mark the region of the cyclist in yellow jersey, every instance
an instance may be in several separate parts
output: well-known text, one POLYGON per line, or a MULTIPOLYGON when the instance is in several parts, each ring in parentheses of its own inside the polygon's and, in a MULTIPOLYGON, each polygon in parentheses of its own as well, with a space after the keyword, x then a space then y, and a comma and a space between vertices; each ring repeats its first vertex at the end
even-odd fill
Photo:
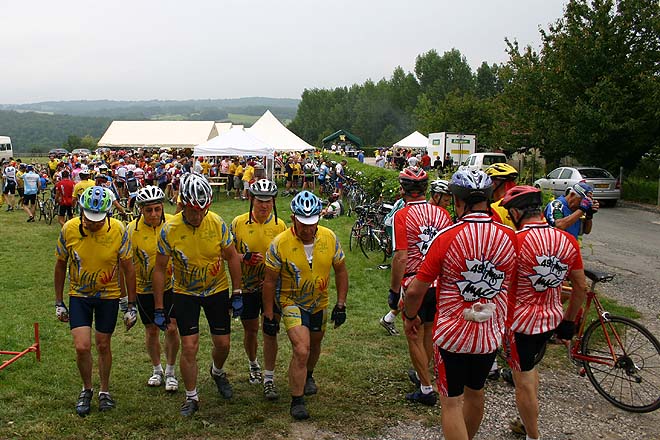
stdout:
POLYGON ((242 184, 243 192, 241 197, 247 201, 249 194, 249 187, 254 179, 255 171, 252 160, 247 164, 244 170, 242 178, 242 184))
POLYGON ((308 191, 302 191, 292 199, 291 204, 293 227, 279 234, 270 245, 266 255, 266 271, 263 289, 263 319, 274 320, 274 299, 282 312, 282 320, 293 348, 292 358, 289 367, 289 385, 292 397, 290 413, 293 418, 300 420, 309 418, 303 396, 316 394, 318 390, 312 373, 319 357, 327 319, 328 291, 330 270, 334 268, 337 293, 337 301, 332 311, 331 320, 337 328, 346 321, 346 299, 348 288, 348 275, 341 246, 334 232, 318 225, 321 203, 319 198, 308 191))
POLYGON ((222 397, 229 400, 234 392, 222 368, 228 356, 230 347, 230 306, 238 316, 242 306, 240 257, 236 250, 228 227, 221 217, 209 210, 212 200, 212 189, 205 177, 195 172, 182 176, 179 196, 184 209, 163 226, 158 242, 158 253, 153 275, 154 304, 156 309, 162 309, 167 270, 171 257, 174 297, 173 301, 177 316, 177 324, 182 344, 180 368, 186 389, 186 399, 180 411, 183 416, 191 416, 198 410, 199 400, 196 387, 198 370, 196 357, 199 347, 199 312, 203 308, 209 325, 213 344, 211 374, 222 397), (229 269, 234 294, 230 304, 228 280, 225 271, 225 260, 229 269))
MULTIPOLYGON (((157 252, 157 240, 165 222, 173 218, 172 214, 164 214, 164 206, 165 194, 159 187, 150 185, 139 189, 136 196, 136 202, 140 210, 138 217, 127 226, 127 232, 133 251, 133 261, 136 269, 137 291, 137 304, 140 317, 142 322, 145 326, 146 347, 153 365, 153 373, 147 382, 147 386, 158 387, 164 384, 166 392, 174 392, 178 390, 178 382, 175 375, 175 364, 180 342, 173 305, 173 296, 171 278, 165 278, 164 289, 164 309, 155 309, 154 304, 152 278, 157 252), (167 363, 164 372, 161 363, 161 350, 159 338, 159 328, 165 331, 165 352, 167 363)), ((170 269, 167 275, 172 275, 170 269)))
POLYGON ((244 330, 243 342, 249 363, 249 383, 258 385, 263 377, 264 395, 267 400, 276 400, 278 395, 274 385, 274 373, 277 350, 277 334, 279 330, 279 310, 272 320, 264 318, 263 323, 264 362, 265 368, 263 376, 257 358, 259 316, 262 306, 262 289, 265 271, 264 259, 269 244, 275 237, 286 229, 286 225, 282 219, 278 219, 275 204, 278 189, 274 183, 266 179, 261 179, 249 185, 250 211, 235 218, 231 225, 231 230, 237 250, 242 257, 242 284, 244 307, 241 317, 244 330))
POLYGON ((99 411, 106 411, 115 408, 115 403, 109 393, 109 380, 112 363, 111 339, 116 323, 120 296, 119 271, 123 273, 123 279, 128 292, 129 304, 123 320, 128 331, 137 321, 137 312, 134 308, 136 291, 134 267, 132 261, 132 250, 122 223, 109 217, 111 198, 109 192, 101 187, 94 186, 86 190, 80 198, 81 216, 68 221, 63 226, 56 248, 56 259, 54 278, 56 317, 63 322, 69 322, 76 350, 76 361, 83 383, 83 389, 78 398, 76 413, 83 418, 91 412, 92 383, 91 326, 95 320, 95 340, 99 361, 100 390, 99 395, 99 411), (67 274, 67 265, 70 282, 69 297, 69 311, 63 301, 64 287, 67 274))
POLYGON ((79 173, 80 181, 75 184, 74 189, 73 196, 75 201, 79 200, 81 194, 89 187, 94 186, 95 182, 94 180, 90 179, 90 172, 87 166, 83 166, 79 173))
POLYGON ((508 211, 501 205, 502 199, 508 190, 516 186, 516 181, 519 174, 515 167, 505 163, 497 163, 488 167, 485 172, 488 174, 493 182, 493 195, 491 199, 495 201, 489 205, 493 215, 493 221, 500 223, 515 229, 515 225, 509 215, 508 211))

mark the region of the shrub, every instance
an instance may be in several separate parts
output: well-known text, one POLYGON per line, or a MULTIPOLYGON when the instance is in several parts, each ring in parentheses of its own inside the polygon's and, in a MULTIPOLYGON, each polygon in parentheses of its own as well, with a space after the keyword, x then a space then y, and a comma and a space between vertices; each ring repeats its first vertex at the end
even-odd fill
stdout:
POLYGON ((347 162, 346 174, 352 178, 356 179, 361 186, 374 198, 378 198, 382 196, 384 200, 389 201, 395 200, 399 189, 398 175, 398 171, 376 167, 375 166, 361 163, 356 159, 342 156, 335 154, 326 154, 324 158, 331 161, 338 162, 345 159, 347 162))
POLYGON ((644 203, 650 203, 654 204, 658 202, 658 180, 645 179, 641 178, 629 178, 624 181, 622 189, 622 198, 629 201, 634 201, 644 203))

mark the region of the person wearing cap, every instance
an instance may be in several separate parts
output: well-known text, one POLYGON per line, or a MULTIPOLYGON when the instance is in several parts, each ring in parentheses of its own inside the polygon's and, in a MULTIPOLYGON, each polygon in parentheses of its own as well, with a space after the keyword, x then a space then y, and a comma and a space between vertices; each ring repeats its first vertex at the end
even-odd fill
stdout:
POLYGON ((16 175, 16 170, 15 166, 10 163, 10 164, 4 167, 2 172, 3 182, 3 196, 4 200, 7 204, 6 212, 14 211, 16 202, 15 197, 17 184, 16 175))
POLYGON ((541 359, 547 343, 554 333, 561 340, 571 340, 576 326, 574 320, 585 298, 586 281, 578 241, 567 232, 549 226, 542 215, 542 190, 528 186, 517 186, 506 192, 500 205, 506 209, 517 230, 516 243, 518 258, 517 282, 509 294, 506 324, 505 346, 515 385, 515 398, 520 417, 510 422, 511 429, 516 433, 526 435, 530 439, 538 439, 540 435, 538 425, 539 405, 538 398, 539 374, 536 365, 541 359), (573 288, 568 307, 564 312, 561 299, 562 282, 570 280, 573 288))
POLYGON ((71 220, 73 216, 74 194, 75 184, 70 178, 68 170, 64 170, 61 175, 62 179, 55 184, 55 199, 58 204, 58 220, 61 226, 63 226, 67 220, 71 220))
POLYGON ((78 203, 81 194, 89 187, 94 186, 95 182, 93 179, 90 179, 90 172, 88 166, 82 166, 79 173, 80 181, 76 183, 74 187, 73 194, 74 204, 78 203))
POLYGON ((441 424, 445 438, 473 438, 477 433, 483 417, 485 398, 484 385, 504 333, 508 294, 515 280, 517 262, 515 233, 512 229, 493 221, 488 211, 489 200, 492 194, 492 180, 482 171, 467 171, 459 170, 451 177, 450 186, 458 219, 457 223, 440 231, 432 242, 414 279, 406 290, 402 312, 406 334, 410 338, 419 337, 422 320, 418 314, 428 288, 437 280, 436 294, 437 302, 433 335, 439 397, 442 409, 441 424))
MULTIPOLYGON (((233 390, 223 366, 229 354, 230 346, 231 320, 230 309, 238 316, 242 305, 241 274, 241 259, 235 248, 229 227, 219 215, 211 211, 212 189, 205 177, 195 173, 183 174, 180 185, 181 211, 163 225, 158 240, 158 248, 152 280, 155 311, 164 310, 163 297, 171 259, 173 282, 173 304, 176 311, 177 325, 181 339, 180 368, 185 387, 185 400, 180 410, 181 415, 190 416, 199 410, 199 398, 197 389, 200 313, 203 308, 209 326, 213 348, 211 354, 212 360, 210 374, 222 399, 232 399, 233 390), (225 266, 229 268, 230 280, 227 276, 225 266), (232 297, 228 296, 231 287, 232 297)), ((162 329, 166 329, 166 319, 162 314, 154 323, 162 329)))
POLYGON ((34 216, 36 211, 36 199, 39 189, 40 177, 34 170, 33 165, 28 165, 26 168, 27 172, 21 176, 23 183, 24 192, 23 199, 23 210, 27 213, 28 217, 27 222, 35 222, 34 216))
POLYGON ((599 210, 599 202, 593 199, 593 188, 585 182, 578 182, 568 189, 566 195, 560 197, 548 203, 544 211, 546 219, 550 225, 565 231, 579 239, 582 234, 589 234, 592 229, 592 223, 593 215, 599 210))
POLYGON ((52 180, 53 178, 55 173, 57 169, 57 167, 60 161, 58 160, 54 154, 50 154, 48 164, 49 176, 52 180))
POLYGON ((274 304, 278 306, 282 314, 282 322, 292 345, 292 358, 289 365, 289 386, 292 397, 290 411, 291 416, 297 420, 308 419, 309 415, 305 405, 304 396, 315 394, 319 391, 312 374, 321 354, 321 344, 325 331, 328 314, 329 296, 328 292, 330 271, 334 269, 337 301, 329 317, 336 329, 346 321, 346 299, 348 291, 348 277, 343 250, 334 232, 318 224, 321 205, 320 198, 307 191, 303 191, 295 195, 291 202, 291 219, 293 226, 278 235, 269 245, 265 261, 266 269, 263 287, 263 317, 269 321, 275 319, 274 304))
POLYGON ((261 178, 249 186, 250 210, 246 213, 235 217, 230 228, 233 235, 234 243, 241 259, 243 300, 244 306, 240 316, 244 331, 243 344, 248 358, 249 366, 248 379, 251 384, 258 384, 263 380, 264 397, 268 400, 276 400, 278 396, 274 382, 274 373, 277 350, 277 334, 279 330, 280 312, 278 311, 272 319, 263 318, 263 337, 264 369, 263 374, 257 358, 259 319, 259 315, 262 310, 262 292, 265 269, 264 259, 269 244, 275 237, 286 229, 286 224, 282 219, 278 219, 275 203, 278 190, 274 182, 261 178))
POLYGON ((81 215, 66 222, 62 228, 56 247, 56 260, 54 274, 55 310, 58 320, 69 323, 76 352, 76 361, 83 383, 83 390, 79 394, 76 409, 77 414, 82 417, 90 413, 93 394, 92 372, 93 368, 91 349, 92 341, 92 322, 95 329, 94 339, 98 355, 99 373, 99 410, 103 412, 115 408, 115 403, 109 392, 109 383, 112 364, 111 340, 116 324, 120 297, 119 273, 121 273, 129 298, 128 308, 124 315, 124 323, 128 331, 135 323, 138 317, 135 307, 136 285, 131 246, 122 223, 110 217, 111 195, 106 188, 94 186, 85 190, 80 198, 81 215), (64 302, 64 290, 68 267, 69 291, 69 307, 64 302))

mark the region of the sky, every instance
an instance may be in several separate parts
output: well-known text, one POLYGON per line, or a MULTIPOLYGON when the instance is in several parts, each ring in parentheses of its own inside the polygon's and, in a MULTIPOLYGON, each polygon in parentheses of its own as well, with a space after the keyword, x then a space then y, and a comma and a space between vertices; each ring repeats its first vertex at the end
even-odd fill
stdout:
POLYGON ((210 99, 254 96, 299 98, 305 88, 331 88, 390 77, 397 65, 412 73, 417 56, 434 49, 441 54, 456 47, 475 70, 484 60, 490 64, 507 62, 505 37, 536 48, 540 46, 539 28, 546 28, 561 17, 566 0, 331 0, 190 0, 130 1, 34 0, 30 1, 0 0, 0 105, 55 100, 85 100, 210 99))

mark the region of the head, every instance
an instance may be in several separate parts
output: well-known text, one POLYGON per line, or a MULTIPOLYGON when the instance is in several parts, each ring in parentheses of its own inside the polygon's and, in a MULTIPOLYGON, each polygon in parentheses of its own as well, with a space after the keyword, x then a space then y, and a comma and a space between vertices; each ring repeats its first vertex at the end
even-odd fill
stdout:
POLYGON ((527 220, 540 220, 542 217, 542 193, 540 189, 524 185, 515 187, 507 191, 502 200, 502 205, 508 212, 517 229, 521 229, 522 224, 527 220))
POLYGON ((136 198, 136 202, 140 210, 140 212, 137 223, 139 224, 139 217, 143 217, 146 224, 153 227, 160 225, 165 220, 164 213, 164 206, 165 194, 158 186, 149 185, 139 189, 136 198))
POLYGON ((473 212, 486 212, 492 195, 493 186, 492 181, 488 175, 480 170, 472 170, 464 171, 460 170, 453 174, 449 187, 452 193, 457 217, 459 218, 468 213, 473 212))
POLYGON ((405 168, 399 173, 399 182, 405 197, 409 199, 417 199, 425 197, 428 184, 428 176, 422 168, 414 166, 405 168))
POLYGON ((79 199, 81 215, 81 235, 85 236, 83 229, 92 232, 96 232, 100 230, 107 221, 109 227, 109 216, 112 205, 112 197, 109 190, 100 186, 93 186, 84 190, 79 199))
POLYGON ((438 179, 431 182, 430 187, 431 203, 446 209, 449 207, 452 201, 452 194, 449 188, 449 182, 445 180, 438 179))
POLYGON ((266 179, 259 179, 250 185, 248 190, 250 201, 250 217, 249 222, 251 222, 253 216, 257 221, 262 223, 266 220, 275 209, 275 221, 277 225, 277 215, 275 205, 275 201, 278 193, 278 189, 275 183, 266 179))
POLYGON ((581 202, 584 197, 592 198, 593 194, 593 189, 590 185, 585 182, 578 182, 571 187, 567 190, 566 199, 569 207, 573 212, 577 209, 581 202))
MULTIPOLYGON (((70 174, 68 170, 63 170, 61 174, 62 179, 68 179, 70 176, 70 174)), ((31 167, 28 167, 28 171, 32 171, 31 167)))
POLYGON ((180 195, 183 206, 183 216, 186 222, 194 227, 198 227, 206 215, 212 202, 212 189, 205 177, 197 173, 188 173, 181 179, 180 186, 180 195))
MULTIPOLYGON (((28 173, 29 172, 33 172, 34 171, 34 167, 31 165, 27 165, 26 169, 28 173)), ((62 177, 64 177, 64 173, 62 173, 62 177)))
POLYGON ((493 200, 498 200, 502 198, 507 191, 516 186, 516 181, 519 174, 517 170, 511 165, 504 163, 497 163, 490 166, 486 169, 486 174, 490 177, 493 182, 493 200))
POLYGON ((336 192, 335 192, 331 194, 328 199, 329 202, 332 203, 338 200, 340 196, 340 194, 336 192))
POLYGON ((320 199, 315 195, 308 191, 302 191, 295 195, 291 202, 290 207, 292 212, 291 219, 294 226, 294 230, 297 236, 301 239, 304 244, 312 244, 318 227, 319 215, 322 209, 322 205, 320 199))

